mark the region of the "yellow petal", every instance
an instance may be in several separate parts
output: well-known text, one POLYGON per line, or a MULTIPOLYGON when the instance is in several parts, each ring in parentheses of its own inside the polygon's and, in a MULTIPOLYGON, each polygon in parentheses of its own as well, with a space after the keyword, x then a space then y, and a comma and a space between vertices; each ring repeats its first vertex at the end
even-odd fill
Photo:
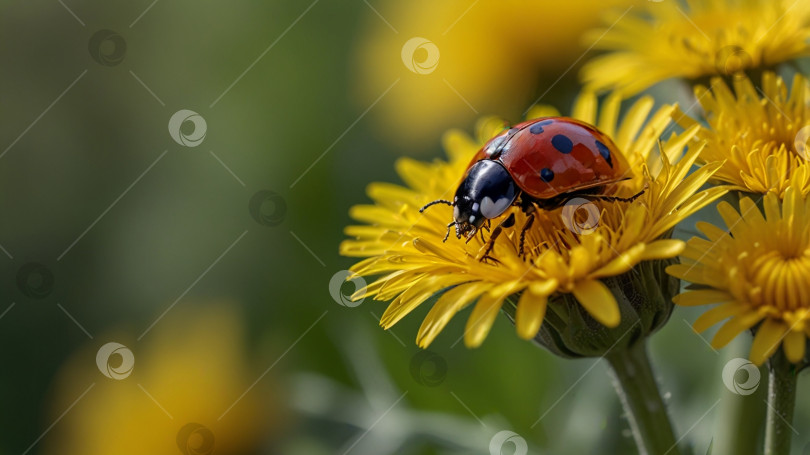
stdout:
POLYGON ((548 296, 538 296, 525 290, 518 301, 515 324, 518 335, 523 339, 530 340, 536 336, 541 326, 546 310, 548 296))
POLYGON ((665 259, 674 257, 680 254, 685 249, 685 244, 683 241, 675 239, 664 239, 655 241, 646 245, 641 258, 644 260, 665 259))
POLYGON ((751 361, 758 366, 765 362, 769 358, 770 358, 779 346, 786 331, 787 327, 784 323, 770 319, 766 319, 758 329, 752 344, 749 356, 751 361))
POLYGON ((480 346, 488 334, 498 314, 504 299, 509 295, 519 290, 519 282, 508 282, 494 288, 482 296, 477 303, 468 319, 464 336, 466 346, 472 348, 480 346))
POLYGON ((703 267, 697 264, 688 264, 683 263, 679 264, 674 264, 669 266, 665 269, 668 274, 683 280, 698 284, 704 284, 708 285, 712 284, 710 279, 708 280, 702 275, 703 267))
POLYGON ((528 290, 532 293, 539 296, 543 295, 547 296, 554 292, 557 288, 559 283, 556 279, 551 279, 544 281, 534 281, 529 285, 528 290))
POLYGON ((419 273, 414 273, 410 271, 405 271, 407 272, 394 276, 390 277, 386 277, 385 281, 377 292, 375 299, 385 301, 392 300, 415 284, 427 275, 419 273))
MULTIPOLYGON (((568 265, 569 273, 576 279, 585 275, 591 265, 592 258, 593 256, 589 248, 584 245, 578 245, 573 247, 570 251, 568 265)), ((591 236, 585 238, 590 240, 591 236)))
POLYGON ((727 238, 728 232, 710 223, 703 221, 698 221, 696 224, 697 229, 701 231, 708 239, 716 242, 717 241, 723 238, 727 238))
POLYGON ((617 92, 613 92, 608 96, 604 102, 599 116, 598 129, 608 136, 614 137, 616 125, 621 103, 621 97, 617 92))
POLYGON ((369 197, 379 204, 392 208, 398 207, 404 204, 415 206, 424 198, 422 195, 402 186, 389 183, 375 182, 367 185, 366 192, 369 197))
POLYGON ((783 348, 786 356, 790 362, 797 363, 801 361, 805 354, 806 342, 807 340, 804 334, 800 331, 791 330, 787 334, 783 342, 783 348))
POLYGON ((740 222, 742 220, 740 215, 728 202, 722 201, 717 205, 718 214, 719 213, 723 219, 725 223, 729 228, 733 236, 736 235, 737 228, 742 226, 740 222))
POLYGON ((419 332, 416 336, 416 344, 423 348, 427 348, 456 314, 486 291, 493 286, 488 283, 474 282, 459 285, 442 294, 430 310, 419 328, 419 332))
POLYGON ((619 275, 628 271, 639 263, 647 246, 643 243, 639 243, 629 249, 609 262, 605 265, 591 274, 591 278, 595 278, 613 276, 619 275))
MULTIPOLYGON (((431 182, 435 180, 436 174, 430 163, 421 162, 407 157, 403 157, 398 159, 395 163, 396 172, 408 186, 421 192, 426 191, 429 187, 431 182)), ((373 221, 368 224, 373 224, 377 221, 373 221)))
POLYGON ((460 130, 454 129, 445 133, 442 138, 443 149, 447 151, 449 156, 454 161, 466 158, 468 161, 470 156, 474 155, 476 151, 480 148, 480 144, 476 142, 466 133, 460 130))
POLYGON ((469 280, 469 276, 446 274, 444 275, 434 275, 416 282, 406 290, 397 296, 388 307, 381 318, 380 324, 383 328, 387 329, 394 325, 418 306, 433 295, 445 288, 453 286, 465 281, 469 280))
POLYGON ((715 307, 702 314, 693 324, 694 331, 701 332, 706 330, 710 327, 730 317, 744 313, 747 309, 736 302, 729 302, 715 307))
POLYGON ((620 322, 620 313, 618 305, 613 295, 608 288, 600 280, 588 280, 576 284, 573 290, 573 294, 580 303, 592 317, 602 324, 608 327, 616 327, 620 322))
POLYGON ((509 127, 509 123, 497 116, 487 116, 479 119, 476 123, 476 131, 479 142, 483 144, 503 131, 504 129, 509 127))
POLYGON ((545 117, 555 117, 560 116, 560 112, 554 107, 549 105, 533 105, 527 114, 526 119, 528 120, 545 117))
POLYGON ((356 221, 363 222, 370 224, 376 224, 380 220, 390 220, 393 218, 397 218, 389 209, 373 205, 355 205, 349 209, 349 216, 356 221))
POLYGON ((778 222, 781 218, 781 207, 780 202, 777 196, 772 193, 768 193, 764 198, 763 203, 766 220, 769 222, 778 222))
POLYGON ((596 116, 597 104, 596 96, 592 91, 584 90, 575 101, 572 113, 572 117, 583 121, 590 124, 594 124, 596 116))
POLYGON ((695 306, 712 304, 726 302, 733 298, 727 292, 719 290, 696 290, 694 291, 686 291, 673 297, 673 302, 682 306, 695 306))
POLYGON ((621 151, 629 149, 633 140, 646 120, 648 115, 654 104, 653 98, 649 96, 643 96, 637 100, 627 112, 624 117, 614 141, 621 151))
POLYGON ((752 327, 762 319, 763 315, 757 312, 753 311, 736 316, 735 316, 727 322, 718 330, 711 343, 714 348, 718 349, 723 347, 742 332, 752 327))
POLYGON ((428 254, 432 254, 439 258, 451 263, 455 262, 456 260, 448 249, 444 247, 444 244, 435 244, 423 238, 415 238, 413 241, 413 245, 421 252, 428 254))

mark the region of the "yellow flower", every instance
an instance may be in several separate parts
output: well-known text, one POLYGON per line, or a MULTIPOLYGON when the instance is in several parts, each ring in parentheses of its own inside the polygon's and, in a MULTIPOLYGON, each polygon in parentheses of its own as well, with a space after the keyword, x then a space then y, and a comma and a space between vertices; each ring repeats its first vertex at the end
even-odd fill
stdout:
MULTIPOLYGON (((736 189, 747 192, 760 193, 774 192, 781 197, 789 185, 805 194, 810 190, 810 155, 807 150, 807 142, 810 137, 810 85, 805 78, 797 74, 794 78, 790 93, 783 79, 770 72, 763 74, 761 96, 750 80, 743 77, 734 78, 733 91, 719 78, 712 79, 711 90, 703 86, 696 87, 696 96, 706 113, 708 128, 701 129, 694 140, 707 142, 700 158, 703 162, 726 161, 713 178, 730 184, 736 189)), ((694 125, 695 121, 681 114, 680 123, 687 127, 694 125)))
POLYGON ((596 43, 595 48, 613 51, 589 61, 581 70, 582 81, 597 90, 612 88, 621 90, 628 94, 636 93, 666 79, 678 77, 697 79, 713 75, 726 76, 742 71, 769 69, 782 62, 810 55, 810 2, 793 0, 687 0, 687 8, 677 1, 650 2, 622 17, 615 15, 606 18, 610 28, 595 30, 585 36, 585 43, 596 43))
POLYGON ((378 132, 402 149, 431 151, 436 139, 450 127, 474 121, 479 112, 501 112, 518 116, 527 106, 527 98, 536 99, 581 55, 580 35, 586 30, 599 24, 600 12, 609 7, 623 7, 635 0, 580 0, 576 2, 564 2, 509 0, 480 0, 473 2, 438 2, 434 0, 369 1, 384 20, 363 4, 368 25, 357 42, 354 68, 356 72, 352 77, 359 108, 365 109, 386 92, 374 107, 372 120, 377 122, 378 132), (413 56, 415 63, 425 62, 425 71, 419 74, 409 70, 401 59, 404 44, 414 37, 421 37, 435 44, 435 67, 430 45, 414 49, 413 56), (387 88, 397 80, 397 84, 386 93, 387 88))
POLYGON ((782 201, 773 192, 764 196, 764 216, 759 207, 749 198, 741 199, 739 213, 729 203, 721 202, 717 207, 731 233, 708 223, 700 223, 699 228, 707 238, 691 238, 684 253, 685 261, 681 264, 670 266, 667 270, 670 274, 698 285, 700 289, 686 291, 675 298, 676 304, 692 306, 720 303, 702 315, 693 323, 696 331, 703 331, 728 318, 711 342, 717 348, 725 345, 740 333, 759 324, 750 352, 751 361, 759 365, 769 358, 781 344, 788 359, 795 364, 804 358, 807 338, 810 334, 810 263, 810 200, 794 188, 787 187, 782 201))
MULTIPOLYGON (((408 187, 382 183, 370 184, 367 192, 376 204, 352 207, 350 215, 364 225, 346 227, 346 234, 355 238, 341 243, 342 255, 366 258, 351 269, 359 275, 383 275, 354 296, 372 296, 377 300, 393 300, 381 319, 381 326, 389 328, 432 296, 442 293, 426 317, 416 340, 421 347, 428 346, 456 313, 477 300, 464 334, 466 344, 471 347, 481 345, 506 298, 521 292, 515 315, 518 335, 525 339, 535 338, 543 322, 548 300, 572 294, 592 317, 606 327, 616 327, 620 322, 619 304, 602 279, 624 274, 643 261, 675 257, 683 250, 683 241, 667 239, 676 224, 724 192, 723 188, 696 192, 719 165, 709 165, 687 176, 699 150, 689 151, 676 165, 670 164, 682 155, 687 142, 697 133, 697 125, 680 135, 672 134, 664 146, 664 157, 655 152, 656 142, 669 123, 674 106, 663 106, 645 123, 654 103, 648 96, 637 101, 617 126, 620 103, 619 96, 608 97, 598 117, 596 97, 588 91, 576 101, 572 116, 597 126, 615 142, 630 164, 632 178, 607 188, 607 193, 627 197, 646 187, 646 191, 633 203, 593 200, 570 216, 563 213, 569 206, 551 211, 541 211, 526 236, 526 256, 518 256, 519 236, 527 217, 515 206, 502 216, 514 213, 518 221, 499 236, 490 255, 498 261, 480 261, 487 243, 476 237, 468 243, 452 238, 443 243, 447 222, 453 218, 450 206, 436 206, 422 214, 417 210, 427 202, 452 196, 471 159, 484 142, 503 128, 503 122, 485 118, 479 125, 478 141, 456 130, 446 134, 444 144, 450 161, 419 162, 405 158, 397 161, 397 171, 408 187), (581 220, 594 215, 597 220, 581 220)), ((529 118, 559 115, 552 107, 535 108, 529 118)))
MULTIPOLYGON (((105 377, 96 366, 96 352, 105 342, 100 340, 78 351, 58 375, 53 415, 58 417, 89 385, 93 384, 45 442, 43 453, 98 455, 114 453, 124 455, 190 453, 256 453, 281 426, 278 398, 266 389, 272 378, 264 378, 265 383, 251 390, 250 395, 236 402, 259 374, 249 367, 245 357, 244 328, 237 315, 225 305, 196 306, 193 311, 176 310, 158 323, 142 342, 122 333, 101 339, 120 342, 134 354, 134 366, 128 376, 119 376, 119 380, 105 377)), ((114 355, 106 360, 114 368, 121 363, 120 356, 114 355)))

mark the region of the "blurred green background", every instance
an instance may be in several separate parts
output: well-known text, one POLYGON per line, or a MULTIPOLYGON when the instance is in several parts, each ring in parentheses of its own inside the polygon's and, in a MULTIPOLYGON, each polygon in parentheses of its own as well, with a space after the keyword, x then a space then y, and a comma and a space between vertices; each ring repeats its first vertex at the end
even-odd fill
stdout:
MULTIPOLYGON (((412 341, 430 302, 387 333, 376 326, 386 304, 340 305, 353 284, 330 290, 330 280, 353 262, 336 254, 350 205, 367 202, 363 187, 371 181, 398 181, 392 166, 398 156, 441 157, 440 132, 452 126, 471 131, 476 117, 495 113, 515 122, 538 97, 566 111, 576 92, 576 64, 586 47, 576 36, 598 22, 603 9, 632 2, 430 2, 358 1, 250 2, 178 1, 97 2, 3 2, 0 49, 0 213, 0 271, 0 454, 41 453, 425 454, 490 453, 490 439, 505 430, 525 439, 531 454, 636 453, 604 362, 561 360, 517 338, 506 318, 499 320, 483 347, 473 351, 456 342, 463 332, 463 318, 456 319, 425 354, 412 341), (435 73, 415 74, 402 63, 400 48, 413 35, 431 38, 442 52, 435 73), (195 147, 182 146, 169 135, 169 118, 184 108, 205 119, 205 138, 195 147), (97 351, 108 342, 122 343, 135 357, 131 372, 120 352, 97 363, 97 351)), ((720 377, 724 363, 747 352, 745 341, 717 353, 688 326, 698 314, 678 307, 669 325, 652 340, 652 353, 677 431, 696 453, 705 454, 714 434, 715 446, 761 437, 756 430, 739 435, 723 426, 762 395, 740 396, 727 391, 720 377)), ((810 392, 801 387, 794 427, 810 425, 810 392)), ((688 90, 675 84, 658 89, 659 102, 688 96, 688 90)), ((810 434, 794 438, 795 453, 810 453, 810 434)), ((175 135, 200 134, 189 121, 175 135)))

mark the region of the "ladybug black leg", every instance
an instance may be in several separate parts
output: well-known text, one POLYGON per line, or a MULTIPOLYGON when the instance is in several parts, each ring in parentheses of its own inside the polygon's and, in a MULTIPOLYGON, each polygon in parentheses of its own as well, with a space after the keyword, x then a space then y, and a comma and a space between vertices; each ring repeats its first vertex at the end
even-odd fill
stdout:
POLYGON ((447 229, 446 234, 444 237, 443 242, 446 242, 449 237, 451 231, 451 227, 455 225, 456 223, 456 221, 452 221, 447 225, 447 229))
POLYGON ((616 202, 614 201, 623 202, 632 202, 640 196, 646 191, 646 187, 637 193, 632 196, 625 198, 613 196, 593 196, 593 197, 604 201, 611 202, 616 202))
POLYGON ((473 227, 471 231, 467 234, 465 243, 469 243, 478 231, 478 229, 473 227))
POLYGON ((521 210, 527 215, 527 219, 521 230, 519 245, 519 255, 521 258, 524 254, 525 235, 534 222, 535 214, 539 207, 538 205, 538 201, 527 197, 522 197, 519 203, 521 210))
POLYGON ((451 206, 454 204, 448 200, 447 200, 439 199, 441 200, 436 200, 429 203, 422 207, 418 212, 422 213, 428 208, 434 205, 439 204, 445 204, 451 206))
POLYGON ((485 229, 488 233, 491 232, 491 222, 488 218, 486 221, 479 230, 479 232, 481 239, 482 243, 486 243, 486 239, 484 237, 483 232, 485 229))
POLYGON ((523 257, 524 253, 524 249, 525 237, 526 233, 532 225, 534 221, 535 217, 534 211, 529 215, 521 231, 519 245, 519 257, 523 257))
POLYGON ((486 248, 484 254, 480 257, 479 261, 483 261, 486 259, 495 259, 488 256, 491 251, 494 247, 494 244, 499 235, 500 235, 503 228, 508 228, 514 226, 515 222, 515 218, 514 213, 510 213, 510 215, 500 223, 493 229, 489 239, 487 243, 486 248))
POLYGON ((528 197, 524 194, 519 200, 516 205, 518 205, 524 213, 528 215, 535 212, 538 206, 539 200, 528 197))

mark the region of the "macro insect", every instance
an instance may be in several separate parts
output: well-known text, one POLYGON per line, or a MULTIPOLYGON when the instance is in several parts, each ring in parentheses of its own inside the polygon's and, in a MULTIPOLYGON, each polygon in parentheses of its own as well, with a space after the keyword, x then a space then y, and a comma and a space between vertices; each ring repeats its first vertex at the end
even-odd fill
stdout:
MULTIPOLYGON (((628 179, 629 165, 610 138, 589 124, 568 117, 547 117, 524 122, 507 129, 487 142, 473 158, 452 200, 436 200, 425 205, 420 212, 438 203, 453 206, 453 219, 447 226, 446 242, 454 225, 457 238, 466 237, 468 243, 481 228, 506 212, 509 207, 517 205, 529 216, 521 231, 519 253, 522 257, 526 231, 531 227, 537 209, 549 210, 560 207, 574 197, 587 197, 604 200, 631 202, 642 194, 643 190, 627 199, 603 194, 606 185, 628 179)), ((515 219, 513 212, 493 230, 482 260, 486 258, 502 228, 514 226, 515 219)))

